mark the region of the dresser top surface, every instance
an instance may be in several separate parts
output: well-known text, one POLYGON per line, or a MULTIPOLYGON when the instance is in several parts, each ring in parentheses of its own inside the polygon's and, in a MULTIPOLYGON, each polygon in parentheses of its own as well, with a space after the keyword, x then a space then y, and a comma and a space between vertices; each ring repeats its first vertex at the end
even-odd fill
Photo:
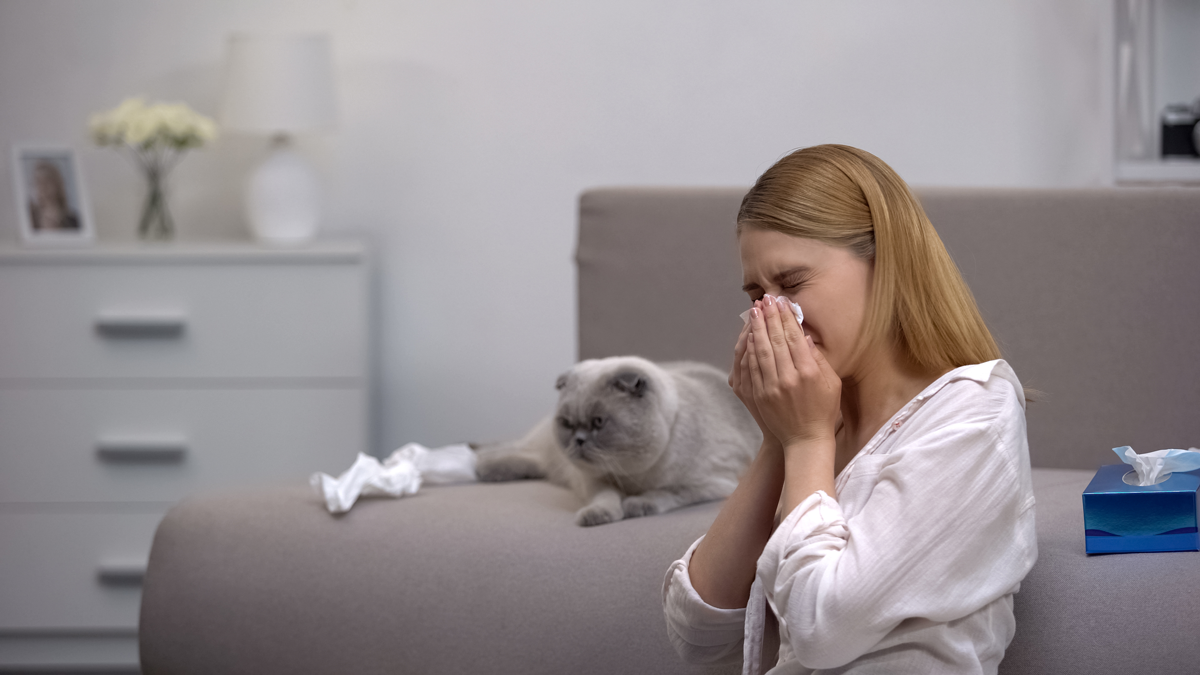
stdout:
POLYGON ((109 243, 69 246, 36 246, 0 245, 0 264, 93 264, 256 263, 356 263, 365 259, 366 247, 360 240, 347 239, 309 242, 297 245, 275 246, 249 242, 230 241, 226 242, 109 243))

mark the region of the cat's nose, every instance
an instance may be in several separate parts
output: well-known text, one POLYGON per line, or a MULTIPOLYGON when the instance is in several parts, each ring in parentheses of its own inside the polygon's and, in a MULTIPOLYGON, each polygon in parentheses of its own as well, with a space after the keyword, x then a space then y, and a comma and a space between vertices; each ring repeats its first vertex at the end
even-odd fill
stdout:
POLYGON ((573 438, 574 442, 577 446, 581 446, 585 444, 587 438, 585 433, 581 431, 577 431, 573 438))

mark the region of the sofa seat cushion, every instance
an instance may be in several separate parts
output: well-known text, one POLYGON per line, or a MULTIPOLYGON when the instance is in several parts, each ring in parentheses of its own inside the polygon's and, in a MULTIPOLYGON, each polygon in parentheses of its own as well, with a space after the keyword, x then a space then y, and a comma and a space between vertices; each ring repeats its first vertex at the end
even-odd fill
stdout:
MULTIPOLYGON (((667 566, 707 529, 721 505, 715 501, 667 514, 585 529, 572 523, 578 500, 564 489, 536 481, 425 488, 415 496, 394 500, 362 500, 345 516, 332 517, 307 485, 200 497, 184 501, 169 512, 156 533, 144 589, 140 626, 141 665, 145 673, 643 673, 738 673, 740 666, 705 668, 682 664, 668 643, 660 603, 661 582, 667 566)), ((1200 553, 1151 553, 1086 557, 1080 496, 1093 472, 1073 470, 1034 470, 1040 559, 1016 596, 1017 633, 1000 673, 1063 673, 1194 672, 1200 662, 1200 642, 1184 639, 1200 622, 1195 602, 1182 601, 1200 587, 1200 553)))
POLYGON ((345 516, 331 516, 308 486, 203 497, 182 502, 167 514, 156 534, 144 589, 140 629, 142 667, 144 673, 442 673, 736 673, 740 668, 698 669, 682 664, 667 639, 660 597, 666 567, 706 530, 720 507, 714 502, 655 517, 583 529, 573 523, 578 500, 568 491, 539 480, 509 483, 430 487, 402 499, 362 499, 345 516))

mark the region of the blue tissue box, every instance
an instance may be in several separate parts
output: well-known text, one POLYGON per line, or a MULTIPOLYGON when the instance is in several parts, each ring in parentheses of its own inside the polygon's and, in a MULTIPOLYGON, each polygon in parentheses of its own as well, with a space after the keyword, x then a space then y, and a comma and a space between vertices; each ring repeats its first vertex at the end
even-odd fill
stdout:
POLYGON ((1134 552, 1178 551, 1200 550, 1200 533, 1198 529, 1198 491, 1200 487, 1200 471, 1173 473, 1166 481, 1150 486, 1127 485, 1122 478, 1129 473, 1136 475, 1129 464, 1103 465, 1083 493, 1086 550, 1088 554, 1134 552))

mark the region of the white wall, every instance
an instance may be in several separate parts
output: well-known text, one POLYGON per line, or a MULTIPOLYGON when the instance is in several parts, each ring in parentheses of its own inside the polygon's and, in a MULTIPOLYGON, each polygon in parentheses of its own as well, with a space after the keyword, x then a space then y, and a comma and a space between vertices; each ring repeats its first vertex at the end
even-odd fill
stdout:
MULTIPOLYGON (((217 108, 223 40, 231 30, 328 31, 334 36, 342 123, 336 133, 302 142, 323 173, 328 189, 328 233, 361 233, 376 242, 380 264, 380 450, 414 439, 428 443, 512 437, 551 409, 554 377, 573 362, 576 349, 573 255, 576 197, 588 186, 607 184, 747 184, 789 149, 824 142, 850 143, 876 153, 914 184, 1059 186, 1107 184, 1111 173, 1110 64, 1111 3, 1092 0, 765 2, 697 2, 693 0, 518 1, 454 0, 243 0, 143 1, 0 0, 0 146, 29 139, 67 142, 79 149, 102 238, 131 238, 140 201, 140 179, 115 152, 90 147, 83 127, 88 115, 135 93, 185 101, 209 115, 217 108)), ((240 180, 266 145, 263 140, 228 137, 186 159, 173 176, 171 206, 184 238, 245 237, 240 211, 240 180)), ((8 163, 0 169, 0 238, 17 237, 8 163)))

